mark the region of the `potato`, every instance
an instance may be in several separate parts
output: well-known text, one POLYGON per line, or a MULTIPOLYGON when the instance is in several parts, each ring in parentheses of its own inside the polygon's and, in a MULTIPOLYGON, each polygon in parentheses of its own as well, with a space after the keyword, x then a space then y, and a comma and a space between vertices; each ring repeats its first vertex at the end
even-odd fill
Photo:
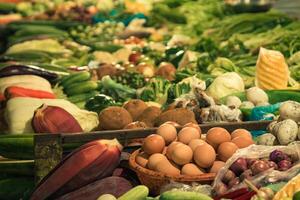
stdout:
POLYGON ((147 108, 143 111, 143 113, 138 117, 138 121, 143 122, 149 127, 154 127, 154 123, 156 119, 161 113, 161 112, 160 108, 159 108, 155 106, 151 106, 147 108))
POLYGON ((97 70, 97 75, 99 80, 103 79, 101 78, 107 75, 112 76, 116 75, 117 73, 117 69, 114 65, 110 64, 102 63, 104 64, 101 64, 97 70))
POLYGON ((176 74, 176 69, 173 64, 165 62, 161 62, 159 66, 155 73, 156 76, 160 76, 164 78, 169 80, 170 81, 174 80, 175 72, 176 74))
POLYGON ((195 119, 195 116, 193 112, 188 110, 184 108, 177 108, 175 109, 166 111, 159 115, 155 122, 155 125, 158 126, 168 121, 172 121, 177 123, 182 126, 190 122, 198 124, 197 123, 195 119))
POLYGON ((147 105, 144 101, 137 99, 133 99, 128 101, 123 105, 123 109, 124 108, 131 114, 133 121, 137 121, 138 117, 142 114, 145 109, 149 107, 147 105))
POLYGON ((99 121, 101 130, 117 130, 122 129, 127 125, 132 122, 132 118, 129 112, 125 109, 121 107, 113 106, 111 106, 101 111, 99 115, 99 121))

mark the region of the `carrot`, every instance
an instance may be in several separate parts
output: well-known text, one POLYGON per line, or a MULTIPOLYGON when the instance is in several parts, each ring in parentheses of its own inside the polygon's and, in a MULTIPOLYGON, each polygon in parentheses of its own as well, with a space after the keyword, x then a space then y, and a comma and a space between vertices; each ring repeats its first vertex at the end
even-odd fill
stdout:
POLYGON ((5 97, 6 95, 7 99, 17 97, 29 97, 50 99, 55 99, 55 95, 51 93, 45 91, 29 89, 21 87, 15 86, 11 86, 7 88, 6 87, 5 93, 5 97))

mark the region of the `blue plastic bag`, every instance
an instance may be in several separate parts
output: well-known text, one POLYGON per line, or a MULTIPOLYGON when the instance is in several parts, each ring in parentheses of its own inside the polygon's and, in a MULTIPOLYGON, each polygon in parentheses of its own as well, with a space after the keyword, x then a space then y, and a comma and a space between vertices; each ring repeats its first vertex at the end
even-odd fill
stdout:
MULTIPOLYGON (((249 119, 252 121, 267 120, 274 120, 275 115, 274 114, 279 111, 279 110, 281 103, 279 103, 275 104, 266 106, 262 106, 256 107, 252 109, 251 114, 249 119)), ((263 130, 259 130, 255 131, 251 131, 251 134, 255 137, 259 136, 265 133, 267 131, 263 130)))

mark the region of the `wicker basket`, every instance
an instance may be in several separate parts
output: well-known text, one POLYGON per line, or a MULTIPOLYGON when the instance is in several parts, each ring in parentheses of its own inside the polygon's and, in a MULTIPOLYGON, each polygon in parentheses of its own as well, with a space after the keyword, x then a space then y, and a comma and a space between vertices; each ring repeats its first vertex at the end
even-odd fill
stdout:
POLYGON ((197 182, 203 184, 210 184, 214 179, 216 174, 214 173, 208 173, 196 176, 189 176, 185 175, 171 176, 158 172, 153 171, 145 168, 137 164, 135 160, 136 156, 139 154, 140 150, 136 150, 136 151, 132 153, 129 159, 129 164, 132 169, 136 172, 139 179, 142 184, 147 186, 149 189, 151 194, 154 195, 158 195, 160 192, 162 186, 169 183, 171 181, 172 181, 189 184, 193 182, 197 182))

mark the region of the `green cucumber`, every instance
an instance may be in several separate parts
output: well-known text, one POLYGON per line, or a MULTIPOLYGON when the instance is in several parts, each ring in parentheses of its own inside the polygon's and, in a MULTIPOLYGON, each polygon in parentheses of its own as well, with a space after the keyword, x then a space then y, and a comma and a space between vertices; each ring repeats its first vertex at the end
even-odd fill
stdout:
POLYGON ((85 109, 85 106, 86 102, 84 101, 80 102, 75 103, 76 106, 81 109, 85 109))
POLYGON ((16 11, 16 4, 12 3, 4 3, 0 2, 0 12, 3 13, 9 13, 15 11, 16 11))
POLYGON ((15 175, 33 176, 34 174, 34 160, 6 160, 4 161, 0 161, 0 173, 15 175))
POLYGON ((71 96, 84 93, 90 92, 97 89, 98 85, 97 82, 93 81, 84 81, 86 82, 81 82, 73 84, 72 83, 72 87, 68 87, 68 88, 64 90, 67 95, 70 96, 71 96))
POLYGON ((85 24, 81 22, 71 21, 65 21, 47 20, 22 20, 18 21, 15 21, 11 23, 8 24, 7 27, 12 30, 16 30, 21 29, 25 27, 36 26, 49 26, 58 28, 64 30, 81 25, 85 25, 85 24))
POLYGON ((17 159, 33 159, 34 155, 33 148, 34 143, 33 138, 33 136, 29 137, 1 137, 0 142, 0 155, 6 158, 17 159))
POLYGON ((91 76, 90 73, 85 71, 86 72, 80 72, 74 73, 63 79, 60 84, 61 85, 65 88, 71 87, 69 86, 77 83, 89 80, 91 76))
POLYGON ((160 196, 159 200, 211 200, 213 199, 208 196, 200 193, 195 192, 179 191, 167 191, 160 195, 160 196))
POLYGON ((144 185, 140 185, 138 186, 137 186, 133 188, 124 194, 120 197, 119 196, 118 200, 143 200, 147 197, 149 193, 149 189, 145 186, 144 185))
POLYGON ((12 200, 25 199, 29 199, 30 195, 34 188, 34 182, 33 178, 14 178, 10 179, 4 179, 0 180, 0 196, 1 200, 12 200))
POLYGON ((83 102, 81 101, 86 101, 91 98, 98 94, 100 92, 94 91, 90 91, 92 92, 80 94, 72 96, 69 96, 68 99, 70 102, 74 103, 83 102))
MULTIPOLYGON (((0 155, 6 158, 13 159, 18 159, 29 160, 34 159, 34 143, 33 134, 22 134, 20 135, 1 135, 0 138, 0 155)), ((69 152, 82 145, 81 143, 71 143, 69 144, 63 144, 63 149, 65 152, 69 152)))

